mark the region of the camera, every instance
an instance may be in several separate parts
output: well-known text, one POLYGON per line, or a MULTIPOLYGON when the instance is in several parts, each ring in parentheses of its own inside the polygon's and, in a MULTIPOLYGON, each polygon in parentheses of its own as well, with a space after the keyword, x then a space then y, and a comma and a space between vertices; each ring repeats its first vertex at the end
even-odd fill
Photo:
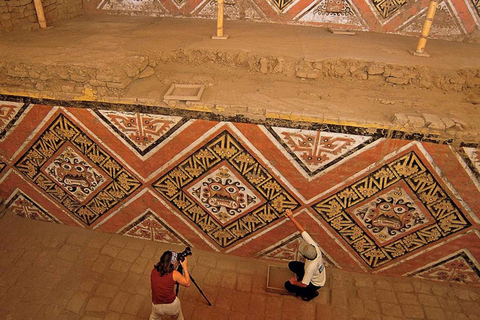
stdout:
POLYGON ((184 261, 187 256, 192 254, 191 249, 190 247, 186 247, 185 250, 177 254, 177 261, 182 262, 184 261))

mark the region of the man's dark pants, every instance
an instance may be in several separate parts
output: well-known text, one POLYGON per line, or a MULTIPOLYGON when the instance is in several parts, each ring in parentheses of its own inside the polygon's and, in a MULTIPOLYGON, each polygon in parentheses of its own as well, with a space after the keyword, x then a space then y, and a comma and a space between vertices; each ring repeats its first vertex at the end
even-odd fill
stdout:
MULTIPOLYGON (((285 287, 289 292, 294 293, 298 296, 302 296, 303 300, 309 300, 317 295, 317 290, 322 287, 316 286, 311 283, 306 287, 301 287, 293 285, 288 281, 285 282, 285 287)), ((297 281, 301 281, 304 276, 304 263, 297 261, 291 261, 288 266, 291 271, 295 273, 297 277, 297 281)))

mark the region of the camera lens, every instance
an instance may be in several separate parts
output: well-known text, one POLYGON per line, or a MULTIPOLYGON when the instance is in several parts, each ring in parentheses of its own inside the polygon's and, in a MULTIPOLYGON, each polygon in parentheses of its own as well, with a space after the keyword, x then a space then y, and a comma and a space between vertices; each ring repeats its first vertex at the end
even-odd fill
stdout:
POLYGON ((183 262, 186 256, 190 255, 192 254, 191 249, 190 247, 186 247, 184 251, 179 253, 178 252, 177 259, 178 261, 183 262))

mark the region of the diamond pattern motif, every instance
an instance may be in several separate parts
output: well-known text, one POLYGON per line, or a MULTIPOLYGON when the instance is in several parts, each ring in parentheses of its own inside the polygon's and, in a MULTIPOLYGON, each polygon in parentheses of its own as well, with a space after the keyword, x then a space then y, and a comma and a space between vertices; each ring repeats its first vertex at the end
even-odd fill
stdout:
POLYGON ((280 145, 288 152, 308 175, 313 176, 344 159, 360 149, 373 140, 372 137, 340 133, 326 132, 310 130, 305 130, 273 127, 269 129, 275 139, 279 141, 280 145))
POLYGON ((222 165, 200 180, 192 186, 186 189, 186 192, 206 211, 215 218, 223 225, 236 219, 259 204, 261 200, 266 201, 257 193, 248 187, 248 184, 243 182, 241 178, 231 169, 225 165, 222 165))
POLYGON ((293 20, 305 23, 334 24, 340 20, 343 25, 354 26, 360 29, 368 29, 365 21, 354 4, 350 1, 346 0, 338 1, 322 0, 318 2, 311 2, 307 8, 295 16, 293 20), (328 9, 331 2, 340 7, 340 11, 332 12, 328 9))
POLYGON ((383 193, 381 193, 371 201, 365 200, 366 204, 357 207, 353 210, 348 210, 351 216, 357 218, 360 226, 371 234, 377 243, 385 243, 401 237, 407 233, 419 229, 433 220, 427 211, 420 209, 421 204, 416 204, 412 197, 408 193, 408 187, 402 187, 398 186, 383 193))
POLYGON ((59 115, 35 142, 31 149, 14 165, 24 176, 35 184, 41 190, 76 216, 79 220, 88 225, 92 224, 106 212, 133 193, 142 184, 116 160, 84 133, 71 121, 63 115, 59 115), (67 163, 78 161, 83 167, 84 172, 75 172, 76 176, 67 173, 65 167, 62 174, 59 163, 57 168, 52 163, 64 161, 68 159, 67 163), (97 184, 92 189, 84 188, 80 191, 73 191, 78 189, 79 181, 92 185, 97 184), (102 182, 103 177, 109 177, 109 184, 102 182), (88 192, 92 192, 91 196, 87 198, 88 192), (60 155, 56 154, 60 149, 60 155))
POLYGON ((22 103, 11 102, 5 101, 0 101, 0 141, 5 138, 9 131, 15 124, 21 116, 25 111, 27 106, 22 103))
POLYGON ((466 157, 465 156, 468 165, 474 173, 480 183, 480 151, 478 148, 470 147, 463 147, 462 150, 466 157))
MULTIPOLYGON (((228 247, 239 240, 279 219, 287 208, 294 209, 298 206, 298 202, 287 191, 228 131, 224 131, 156 181, 152 186, 189 219, 194 222, 220 247, 228 247), (249 184, 248 189, 256 191, 264 200, 264 204, 253 210, 228 220, 213 216, 211 211, 207 211, 204 206, 197 204, 191 193, 186 192, 186 187, 191 183, 204 179, 217 164, 228 166, 237 171, 239 175, 243 176, 249 184), (228 223, 224 226, 216 219, 224 220, 228 223)), ((209 194, 206 201, 213 201, 215 197, 209 194)), ((231 185, 241 185, 241 183, 233 180, 231 185)), ((228 210, 228 206, 224 205, 219 206, 228 210)), ((240 205, 240 198, 236 204, 240 205)))
POLYGON ((119 233, 131 237, 155 241, 158 242, 174 244, 180 244, 188 246, 190 245, 156 214, 151 210, 149 210, 140 216, 134 221, 122 229, 119 233))
POLYGON ((460 252, 444 258, 428 266, 407 275, 412 276, 413 277, 445 282, 453 282, 467 284, 480 285, 480 265, 473 259, 468 251, 462 250, 460 252))
POLYGON ((386 19, 390 18, 393 14, 400 10, 402 6, 406 6, 407 2, 406 0, 371 0, 375 8, 381 16, 382 18, 386 19))
MULTIPOLYGON (((285 209, 290 208, 321 247, 328 265, 346 270, 394 275, 406 275, 476 285, 476 261, 480 260, 478 231, 480 206, 478 202, 478 144, 472 143, 457 146, 423 141, 421 135, 377 130, 372 134, 363 128, 330 124, 315 125, 299 130, 300 124, 269 120, 270 127, 246 123, 214 122, 209 113, 200 119, 186 119, 184 110, 170 110, 168 116, 116 112, 113 105, 102 115, 86 108, 37 106, 33 104, 10 129, 8 138, 0 142, 0 148, 11 152, 0 155, 0 191, 10 208, 20 215, 41 221, 57 222, 154 241, 243 256, 284 262, 301 259, 296 249, 299 239, 291 224, 283 219, 285 209), (119 133, 128 120, 161 120, 157 132, 146 146, 135 148, 119 133), (35 128, 28 139, 11 139, 24 133, 35 128), (461 250, 467 254, 448 260, 461 250), (180 120, 163 126, 170 119, 180 120)), ((122 134, 141 131, 135 126, 122 134)))
POLYGON ((39 221, 47 222, 60 223, 60 221, 38 205, 22 192, 21 191, 17 191, 13 198, 9 201, 8 206, 9 210, 15 214, 21 217, 39 221))
POLYGON ((471 2, 476 11, 476 13, 480 19, 480 0, 471 0, 471 2))
POLYGON ((101 119, 107 123, 115 133, 137 152, 142 156, 147 154, 172 134, 176 130, 186 122, 182 117, 142 114, 144 113, 123 112, 108 110, 101 110, 96 112, 101 119))
MULTIPOLYGON (((302 240, 300 233, 282 240, 270 247, 258 253, 257 256, 258 256, 264 259, 275 260, 279 260, 287 262, 292 261, 300 261, 304 263, 305 259, 298 251, 299 246, 302 240)), ((324 263, 328 267, 339 267, 337 263, 332 260, 330 256, 326 253, 324 249, 321 249, 324 263)))
POLYGON ((339 235, 348 243, 368 266, 375 268, 394 260, 409 252, 415 251, 431 243, 436 242, 449 235, 467 228, 470 224, 463 214, 420 159, 418 155, 413 151, 377 169, 367 176, 314 205, 314 209, 330 226, 339 235), (392 227, 395 220, 399 220, 403 218, 391 210, 382 212, 382 204, 405 204, 406 199, 400 197, 400 202, 387 194, 380 198, 381 191, 393 186, 403 189, 399 186, 400 182, 409 188, 423 206, 427 212, 419 214, 419 219, 430 216, 435 220, 430 223, 425 223, 423 228, 414 228, 408 233, 392 227), (350 208, 358 204, 370 210, 372 199, 381 206, 367 221, 363 215, 363 222, 370 221, 366 230, 362 229, 355 220, 348 212, 350 208), (382 230, 386 230, 386 236, 380 237, 382 230), (392 239, 396 241, 390 242, 385 242, 392 239), (382 222, 379 218, 384 218, 382 222))
MULTIPOLYGON (((248 0, 246 1, 225 1, 224 12, 226 19, 239 20, 243 19, 267 22, 276 22, 284 24, 306 24, 326 27, 339 26, 346 29, 388 33, 405 34, 419 36, 429 1, 387 0, 376 0, 360 1, 344 0, 340 1, 330 0, 248 0)), ((96 0, 98 10, 112 11, 117 13, 122 12, 129 14, 163 16, 178 16, 199 18, 216 19, 216 1, 206 0, 146 0, 124 1, 96 0)), ((450 0, 439 2, 435 20, 442 22, 433 25, 428 38, 440 38, 449 40, 455 37, 473 33, 476 26, 480 25, 480 0, 450 0)))
POLYGON ((65 146, 58 155, 49 165, 45 167, 45 174, 54 181, 58 183, 65 191, 74 197, 77 201, 82 202, 91 194, 101 187, 102 184, 106 182, 107 179, 95 167, 90 165, 87 160, 78 153, 70 146, 65 146))

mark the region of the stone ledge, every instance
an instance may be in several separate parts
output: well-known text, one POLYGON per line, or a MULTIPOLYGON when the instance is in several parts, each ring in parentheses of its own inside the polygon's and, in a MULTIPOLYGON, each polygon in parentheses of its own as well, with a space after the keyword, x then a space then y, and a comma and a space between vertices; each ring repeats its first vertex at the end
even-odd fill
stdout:
POLYGON ((19 84, 25 89, 35 89, 39 91, 48 91, 70 93, 77 93, 71 88, 91 86, 98 97, 110 95, 114 92, 120 95, 135 80, 153 76, 155 72, 155 68, 171 62, 184 62, 191 56, 196 58, 195 63, 214 63, 232 68, 241 68, 250 71, 268 74, 283 74, 293 79, 298 78, 314 81, 325 78, 351 78, 356 81, 360 81, 376 79, 386 84, 396 86, 412 86, 422 88, 436 87, 446 91, 463 91, 480 87, 480 69, 460 69, 456 71, 411 67, 351 59, 294 60, 281 57, 267 56, 259 56, 253 53, 238 52, 229 54, 207 50, 176 50, 153 55, 132 55, 120 63, 110 64, 101 64, 97 66, 73 65, 43 64, 13 61, 6 61, 0 62, 0 83, 6 90, 19 84))

